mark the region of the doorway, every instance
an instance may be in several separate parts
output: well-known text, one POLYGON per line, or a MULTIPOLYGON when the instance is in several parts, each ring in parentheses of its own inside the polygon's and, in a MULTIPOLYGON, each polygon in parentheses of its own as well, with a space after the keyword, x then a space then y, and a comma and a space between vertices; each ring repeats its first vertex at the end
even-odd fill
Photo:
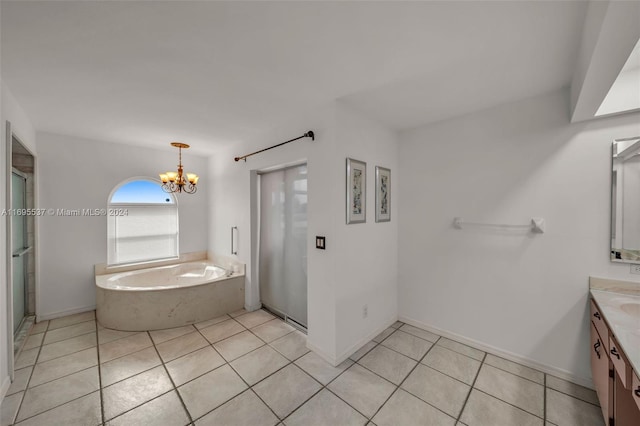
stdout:
POLYGON ((306 330, 307 322, 307 164, 302 164, 259 174, 260 200, 259 235, 259 276, 260 298, 262 305, 291 324, 306 330))

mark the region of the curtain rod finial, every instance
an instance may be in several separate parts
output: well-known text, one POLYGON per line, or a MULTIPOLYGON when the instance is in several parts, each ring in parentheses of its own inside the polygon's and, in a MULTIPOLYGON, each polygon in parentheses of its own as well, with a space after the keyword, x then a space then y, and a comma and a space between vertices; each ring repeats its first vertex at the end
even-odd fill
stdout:
POLYGON ((314 142, 315 138, 315 135, 313 131, 309 131, 303 136, 310 137, 314 142))

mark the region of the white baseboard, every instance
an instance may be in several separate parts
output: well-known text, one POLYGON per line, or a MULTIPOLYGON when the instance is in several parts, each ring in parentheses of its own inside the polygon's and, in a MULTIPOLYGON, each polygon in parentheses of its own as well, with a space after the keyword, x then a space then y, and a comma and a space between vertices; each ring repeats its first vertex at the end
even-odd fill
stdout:
POLYGON ((11 377, 7 376, 3 379, 0 389, 0 402, 2 401, 6 394, 10 386, 11 382, 10 378, 11 377))
POLYGON ((453 340, 494 355, 560 378, 590 389, 595 389, 593 382, 590 378, 580 377, 575 375, 568 371, 550 365, 544 364, 529 358, 474 340, 458 334, 447 331, 404 316, 399 316, 399 320, 410 325, 415 326, 453 340))
POLYGON ((333 356, 325 352, 312 343, 307 340, 307 348, 311 350, 326 361, 335 367, 337 366, 346 360, 354 353, 382 332, 396 322, 396 316, 388 320, 380 327, 358 341, 347 349, 339 356, 333 356))
POLYGON ((41 314, 36 314, 36 323, 39 322, 58 318, 69 315, 91 311, 96 309, 95 304, 90 306, 80 307, 51 313, 41 314))
POLYGON ((338 365, 339 364, 335 362, 336 358, 325 352, 315 345, 313 344, 307 339, 307 342, 306 347, 312 351, 323 359, 330 364, 334 366, 338 365))
POLYGON ((335 367, 347 359, 358 350, 370 341, 389 327, 396 322, 398 316, 394 316, 385 322, 384 322, 382 326, 375 330, 371 333, 358 341, 347 349, 340 355, 336 359, 335 367))

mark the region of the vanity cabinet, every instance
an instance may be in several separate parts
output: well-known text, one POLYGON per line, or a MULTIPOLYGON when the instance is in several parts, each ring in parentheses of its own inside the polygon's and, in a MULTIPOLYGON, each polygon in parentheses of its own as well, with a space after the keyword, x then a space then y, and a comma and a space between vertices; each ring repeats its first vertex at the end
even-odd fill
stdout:
POLYGON ((591 299, 591 366, 593 379, 605 421, 607 426, 640 426, 640 381, 620 346, 607 325, 604 317, 595 302, 591 299))

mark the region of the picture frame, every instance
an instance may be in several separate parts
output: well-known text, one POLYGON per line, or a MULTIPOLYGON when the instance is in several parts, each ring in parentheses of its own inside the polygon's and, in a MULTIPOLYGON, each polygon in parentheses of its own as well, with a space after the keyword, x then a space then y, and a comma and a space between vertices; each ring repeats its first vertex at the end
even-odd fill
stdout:
POLYGON ((366 163, 355 159, 347 158, 346 161, 346 224, 366 223, 366 163))
POLYGON ((376 166, 375 175, 375 222, 388 222, 391 218, 391 173, 390 169, 378 166, 376 166))

